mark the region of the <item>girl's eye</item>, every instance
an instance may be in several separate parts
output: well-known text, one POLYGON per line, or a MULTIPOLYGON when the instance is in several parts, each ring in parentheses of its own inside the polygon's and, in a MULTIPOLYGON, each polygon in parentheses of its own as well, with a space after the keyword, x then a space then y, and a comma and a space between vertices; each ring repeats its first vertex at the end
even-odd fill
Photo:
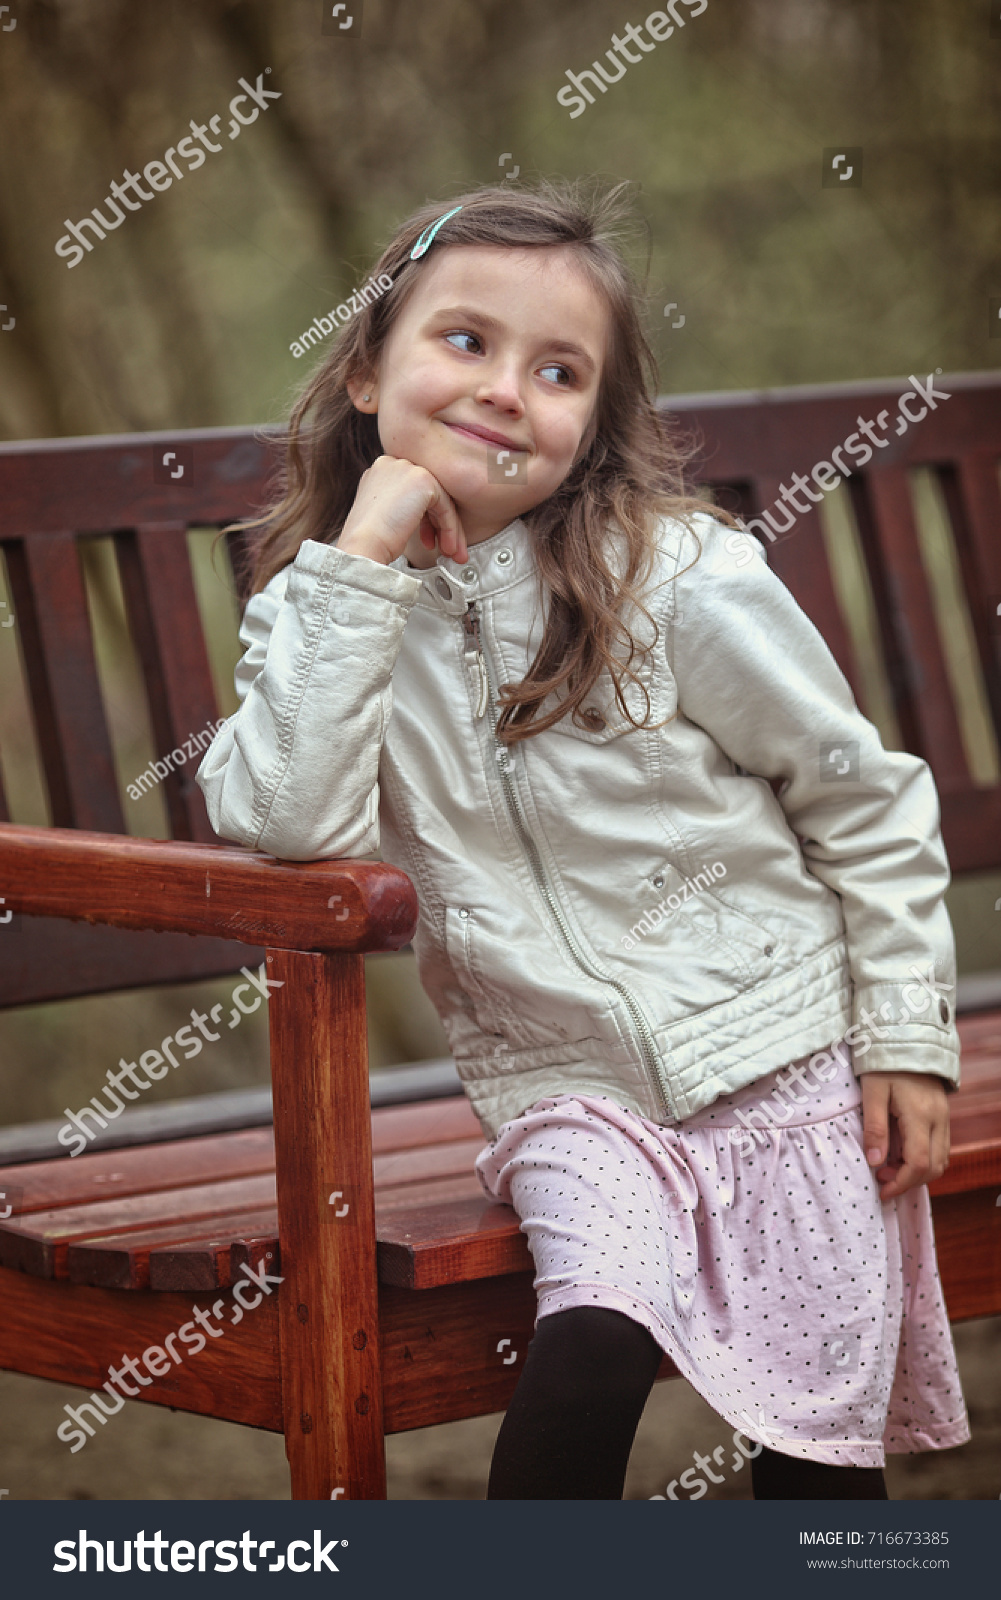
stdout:
MULTIPOLYGON (((480 347, 480 342, 478 338, 470 333, 462 331, 447 333, 446 337, 450 342, 455 341, 469 341, 470 344, 480 347)), ((454 348, 463 349, 464 353, 476 353, 467 346, 455 343, 454 348)))
POLYGON ((572 383, 573 379, 573 375, 568 368, 560 364, 551 364, 539 370, 543 375, 550 374, 557 374, 555 381, 562 386, 566 386, 572 383))

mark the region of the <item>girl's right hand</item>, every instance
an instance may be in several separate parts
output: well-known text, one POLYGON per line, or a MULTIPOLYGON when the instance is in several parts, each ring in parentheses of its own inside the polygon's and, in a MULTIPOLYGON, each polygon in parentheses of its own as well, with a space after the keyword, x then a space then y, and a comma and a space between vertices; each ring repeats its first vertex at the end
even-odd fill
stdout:
POLYGON ((441 553, 463 564, 469 559, 465 537, 455 505, 432 473, 406 459, 382 455, 360 476, 356 497, 337 543, 337 548, 388 564, 400 556, 416 533, 427 550, 434 550, 436 539, 441 553))

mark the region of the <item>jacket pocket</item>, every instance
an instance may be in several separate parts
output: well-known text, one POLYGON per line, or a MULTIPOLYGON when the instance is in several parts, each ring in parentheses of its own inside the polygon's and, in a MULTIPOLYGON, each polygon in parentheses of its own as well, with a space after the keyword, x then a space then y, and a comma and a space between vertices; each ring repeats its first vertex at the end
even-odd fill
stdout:
POLYGON ((446 906, 445 911, 445 937, 446 953, 459 992, 448 996, 455 1011, 464 1013, 467 1023, 472 1019, 487 1045, 493 1038, 497 1050, 501 1051, 510 1044, 529 1044, 502 988, 492 985, 482 977, 474 946, 476 913, 471 907, 446 906))
POLYGON ((608 1000, 597 984, 590 1005, 558 951, 540 943, 540 930, 533 921, 518 921, 510 904, 504 909, 515 925, 496 926, 496 920, 472 907, 445 907, 445 953, 457 988, 445 993, 458 1029, 467 1035, 473 1021, 483 1036, 480 1045, 501 1055, 508 1049, 531 1049, 598 1039, 613 1045, 617 1036, 607 1023, 608 1000))
MULTIPOLYGON (((652 883, 663 895, 657 908, 665 918, 665 938, 695 940, 713 960, 720 975, 730 971, 745 988, 767 979, 774 969, 784 941, 748 913, 738 909, 726 898, 727 876, 712 874, 711 865, 723 865, 715 861, 692 866, 684 873, 668 859, 652 883)), ((629 930, 633 937, 642 921, 629 930)), ((654 921, 648 905, 646 916, 654 921)))

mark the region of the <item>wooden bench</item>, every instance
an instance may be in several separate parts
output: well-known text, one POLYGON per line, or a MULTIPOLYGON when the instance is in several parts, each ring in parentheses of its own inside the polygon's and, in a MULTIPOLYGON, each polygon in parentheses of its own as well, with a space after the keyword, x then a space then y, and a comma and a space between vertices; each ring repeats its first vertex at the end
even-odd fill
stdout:
MULTIPOLYGON (((516 1384, 535 1317, 531 1261, 514 1212, 487 1202, 471 1168, 483 1137, 464 1097, 370 1109, 362 953, 405 946, 415 927, 416 897, 402 872, 369 862, 282 863, 214 842, 190 768, 165 780, 173 841, 126 839, 75 541, 111 531, 160 756, 217 714, 185 544, 186 529, 250 515, 264 496, 269 455, 248 430, 223 430, 0 446, 0 532, 54 827, 40 830, 0 821, 0 897, 20 921, 0 950, 0 1005, 227 973, 266 961, 268 977, 282 980, 269 999, 275 1125, 0 1168, 0 1293, 0 1366, 98 1390, 107 1372, 216 1306, 220 1333, 141 1392, 144 1400, 284 1432, 294 1498, 385 1496, 383 1434, 504 1409, 516 1384), (233 1324, 233 1285, 248 1274, 282 1276, 281 1286, 233 1324), (154 482, 154 463, 184 446, 192 472, 179 484, 154 482)), ((944 484, 996 728, 1001 726, 993 601, 1001 596, 997 459, 1001 451, 1001 385, 978 378, 954 386, 954 396, 850 483, 900 726, 936 772, 953 870, 970 872, 1001 865, 999 789, 971 782, 908 507, 906 468, 930 463, 944 484)), ((954 1160, 932 1193, 943 1280, 952 1318, 1001 1314, 1001 986, 987 986, 961 1021, 965 1085, 953 1100, 954 1160)), ((895 404, 894 388, 835 386, 832 390, 671 401, 705 436, 699 477, 751 516, 775 499, 781 480, 824 459, 864 415, 895 404)), ((860 683, 815 516, 771 546, 770 560, 823 631, 857 692, 860 683)), ((240 535, 229 536, 235 571, 243 571, 240 535)))

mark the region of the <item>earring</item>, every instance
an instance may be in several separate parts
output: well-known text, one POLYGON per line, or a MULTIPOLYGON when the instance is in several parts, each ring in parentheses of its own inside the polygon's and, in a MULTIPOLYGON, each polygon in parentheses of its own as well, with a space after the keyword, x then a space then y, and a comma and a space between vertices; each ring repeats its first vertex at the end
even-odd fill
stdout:
POLYGON ((365 394, 363 397, 363 401, 368 402, 371 400, 370 394, 365 394))

